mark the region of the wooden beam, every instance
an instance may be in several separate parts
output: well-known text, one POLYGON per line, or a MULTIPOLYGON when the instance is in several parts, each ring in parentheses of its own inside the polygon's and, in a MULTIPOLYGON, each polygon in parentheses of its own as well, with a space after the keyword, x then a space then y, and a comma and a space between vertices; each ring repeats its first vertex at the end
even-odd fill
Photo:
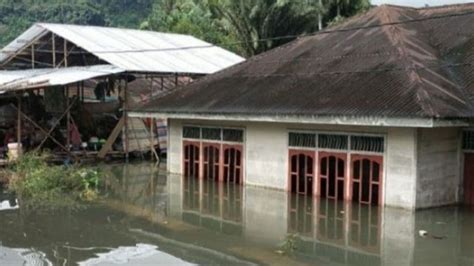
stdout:
POLYGON ((35 44, 32 44, 31 49, 31 66, 33 70, 35 67, 35 44))
MULTIPOLYGON (((66 137, 66 143, 67 151, 70 152, 71 150, 70 146, 71 142, 70 137, 70 129, 71 131, 70 122, 71 118, 70 109, 68 108, 66 117, 66 124, 67 122, 66 129, 67 132, 66 137)), ((66 102, 66 106, 69 106, 69 88, 67 85, 63 88, 65 88, 66 102)))
POLYGON ((21 152, 22 148, 21 146, 22 132, 22 126, 21 128, 22 121, 21 116, 22 103, 21 94, 17 94, 17 102, 18 106, 17 111, 17 143, 18 155, 21 156, 21 152))
POLYGON ((129 158, 129 143, 128 117, 128 97, 127 95, 128 81, 129 80, 125 79, 124 96, 123 112, 125 129, 125 139, 123 142, 124 144, 126 161, 128 162, 129 158))
POLYGON ((124 124, 125 119, 126 118, 122 117, 117 124, 108 138, 106 142, 101 149, 98 154, 98 158, 99 158, 103 159, 111 149, 113 144, 122 131, 124 124))
POLYGON ((56 34, 52 33, 52 63, 53 67, 56 67, 56 48, 55 35, 56 34))
POLYGON ((67 45, 67 41, 66 39, 62 39, 64 40, 64 48, 63 46, 64 51, 64 55, 63 59, 65 67, 68 67, 68 54, 67 45))

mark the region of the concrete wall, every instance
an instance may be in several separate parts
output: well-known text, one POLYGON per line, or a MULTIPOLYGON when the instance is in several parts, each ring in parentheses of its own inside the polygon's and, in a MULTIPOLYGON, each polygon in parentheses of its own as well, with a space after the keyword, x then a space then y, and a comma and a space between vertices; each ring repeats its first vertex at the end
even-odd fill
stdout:
POLYGON ((182 173, 182 126, 188 124, 229 126, 245 128, 245 179, 247 184, 279 189, 287 189, 288 181, 288 132, 292 130, 310 130, 336 132, 364 133, 379 134, 386 136, 386 147, 384 167, 384 204, 387 205, 411 209, 415 207, 416 173, 416 160, 417 148, 416 129, 406 128, 388 128, 378 127, 303 125, 253 122, 249 123, 233 123, 221 121, 197 121, 173 120, 169 122, 170 128, 168 162, 168 170, 173 173, 182 173))
POLYGON ((457 203, 459 200, 459 193, 461 181, 461 163, 460 138, 461 130, 454 128, 439 128, 435 129, 418 129, 418 142, 417 147, 418 157, 417 168, 418 176, 416 192, 416 207, 419 208, 433 207, 457 203))

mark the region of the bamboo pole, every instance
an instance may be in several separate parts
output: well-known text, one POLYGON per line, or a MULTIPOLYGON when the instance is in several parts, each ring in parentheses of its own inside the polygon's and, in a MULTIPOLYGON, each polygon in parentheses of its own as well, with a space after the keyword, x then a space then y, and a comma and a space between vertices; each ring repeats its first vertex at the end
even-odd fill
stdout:
POLYGON ((17 101, 18 105, 17 110, 17 142, 18 156, 21 156, 21 148, 22 150, 21 143, 22 135, 21 118, 22 114, 21 116, 22 103, 21 94, 18 94, 17 97, 17 101))
POLYGON ((56 50, 55 35, 56 34, 52 33, 52 61, 53 67, 56 67, 56 50))
POLYGON ((125 142, 124 140, 125 148, 125 154, 126 162, 130 161, 129 160, 129 141, 128 122, 128 98, 127 94, 128 84, 128 80, 126 79, 125 78, 124 96, 123 111, 125 130, 125 142))
POLYGON ((36 45, 32 44, 31 49, 31 66, 33 70, 35 67, 35 46, 36 45))
POLYGON ((64 57, 63 59, 65 67, 68 67, 68 54, 67 45, 67 41, 68 40, 64 39, 64 48, 63 46, 64 52, 64 57))
MULTIPOLYGON (((71 119, 70 108, 67 109, 67 113, 66 124, 67 122, 66 129, 67 132, 66 137, 66 145, 69 155, 70 149, 71 151, 70 144, 71 140, 70 139, 70 121, 71 119)), ((69 88, 67 85, 63 88, 65 88, 66 102, 66 106, 68 106, 70 105, 69 100, 69 88)))

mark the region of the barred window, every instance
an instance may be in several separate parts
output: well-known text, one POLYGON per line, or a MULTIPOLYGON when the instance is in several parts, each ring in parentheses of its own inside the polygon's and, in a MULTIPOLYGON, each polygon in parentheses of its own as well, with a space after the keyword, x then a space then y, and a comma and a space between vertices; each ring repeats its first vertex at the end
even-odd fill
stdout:
POLYGON ((318 146, 319 148, 328 149, 343 150, 347 150, 348 148, 348 136, 344 135, 338 135, 320 134, 318 137, 318 146))
POLYGON ((183 138, 196 139, 200 139, 200 128, 198 127, 190 127, 187 126, 183 127, 183 138))
POLYGON ((221 129, 219 128, 202 128, 202 139, 211 140, 221 140, 221 129))
POLYGON ((361 151, 376 152, 383 153, 384 151, 384 139, 383 137, 363 136, 351 136, 351 150, 357 151, 361 151))
POLYGON ((462 146, 464 150, 474 150, 474 131, 464 131, 463 134, 462 142, 462 146))
POLYGON ((237 129, 223 129, 223 139, 224 141, 237 142, 243 142, 243 130, 237 129))
POLYGON ((290 132, 289 135, 289 146, 296 147, 302 147, 315 148, 316 146, 316 134, 306 133, 296 133, 290 132))

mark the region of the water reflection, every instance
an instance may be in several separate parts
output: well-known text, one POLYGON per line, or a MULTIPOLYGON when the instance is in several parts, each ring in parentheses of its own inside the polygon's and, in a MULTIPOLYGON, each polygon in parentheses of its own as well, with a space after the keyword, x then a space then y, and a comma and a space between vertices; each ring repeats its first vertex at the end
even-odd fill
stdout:
MULTIPOLYGON (((179 176, 165 176, 164 171, 145 164, 107 167, 110 176, 106 183, 108 197, 102 204, 74 214, 39 215, 29 217, 11 211, 0 213, 0 245, 13 249, 33 247, 53 263, 65 262, 57 258, 66 258, 67 264, 72 265, 86 261, 95 261, 102 256, 110 259, 109 252, 142 245, 154 248, 152 253, 175 258, 188 263, 230 265, 240 264, 314 265, 472 265, 474 261, 474 212, 455 207, 422 211, 415 214, 398 209, 382 208, 294 195, 279 191, 183 178, 179 176), (418 237, 418 230, 427 230, 431 235, 444 236, 442 240, 418 237), (81 247, 82 251, 71 249, 70 246, 81 247)), ((148 262, 158 258, 150 257, 148 262)))

